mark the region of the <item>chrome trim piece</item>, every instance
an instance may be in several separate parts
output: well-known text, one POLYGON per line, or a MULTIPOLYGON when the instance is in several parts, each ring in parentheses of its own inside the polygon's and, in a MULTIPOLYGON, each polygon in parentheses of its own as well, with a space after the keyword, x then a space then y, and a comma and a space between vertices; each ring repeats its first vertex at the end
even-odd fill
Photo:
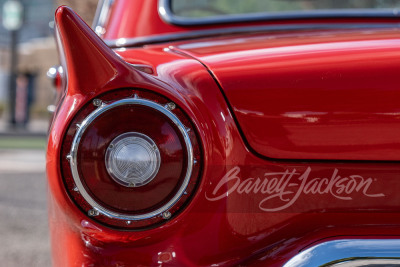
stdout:
POLYGON ((356 263, 367 262, 368 264, 372 264, 371 260, 382 260, 379 262, 384 262, 384 260, 396 260, 398 265, 400 262, 400 239, 343 239, 324 242, 311 247, 301 252, 288 261, 283 267, 330 266, 364 266, 356 263), (340 265, 345 263, 348 265, 340 265), (351 265, 352 263, 356 265, 351 265))
POLYGON ((184 26, 192 26, 218 24, 264 21, 279 20, 301 19, 334 18, 399 18, 399 10, 395 9, 385 9, 373 10, 369 9, 339 10, 338 9, 334 10, 296 11, 276 12, 270 12, 242 14, 220 15, 201 18, 194 18, 177 16, 172 12, 171 5, 171 0, 159 0, 158 5, 158 12, 161 18, 166 22, 173 25, 184 26))
POLYGON ((58 75, 62 76, 63 72, 63 67, 59 65, 55 65, 51 67, 50 67, 47 72, 46 75, 49 79, 54 80, 57 76, 58 75))
POLYGON ((336 263, 328 266, 331 267, 357 267, 362 266, 377 267, 381 266, 382 267, 396 267, 400 266, 400 259, 351 259, 343 262, 336 263))
POLYGON ((216 29, 202 30, 197 30, 181 33, 171 33, 130 38, 110 39, 104 40, 107 45, 112 48, 129 47, 137 47, 149 44, 154 44, 175 41, 180 41, 201 38, 214 37, 235 34, 266 32, 279 32, 288 31, 311 30, 328 30, 351 29, 377 29, 400 28, 400 23, 393 22, 395 23, 331 23, 305 24, 275 25, 253 26, 232 27, 228 27, 216 29))
POLYGON ((79 191, 82 196, 93 208, 95 210, 101 214, 114 219, 129 220, 136 221, 151 218, 157 216, 163 216, 163 213, 166 212, 183 196, 190 181, 193 165, 194 158, 193 153, 193 148, 188 134, 184 125, 180 121, 177 116, 163 106, 152 101, 139 98, 130 98, 128 99, 124 99, 108 104, 104 103, 85 118, 78 129, 73 139, 69 155, 70 159, 69 161, 74 182, 79 191), (182 184, 175 196, 167 203, 158 209, 149 213, 137 215, 128 215, 114 212, 103 207, 92 198, 83 185, 78 173, 77 159, 79 146, 82 136, 91 123, 102 114, 112 109, 124 105, 136 105, 148 107, 157 110, 167 117, 176 125, 184 140, 186 147, 188 160, 186 173, 182 184))
POLYGON ((58 70, 59 66, 55 65, 57 66, 53 66, 49 68, 46 74, 46 75, 48 78, 53 80, 54 79, 57 77, 58 70))
POLYGON ((57 109, 56 105, 48 105, 47 107, 47 111, 51 114, 53 114, 56 110, 57 109))
POLYGON ((105 31, 105 24, 107 23, 110 13, 111 8, 114 2, 114 0, 99 0, 96 11, 93 21, 92 27, 96 34, 101 37, 104 35, 105 31))
POLYGON ((104 4, 104 0, 98 0, 98 1, 94 17, 92 23, 92 29, 95 30, 95 29, 98 24, 99 18, 101 11, 102 8, 104 4))

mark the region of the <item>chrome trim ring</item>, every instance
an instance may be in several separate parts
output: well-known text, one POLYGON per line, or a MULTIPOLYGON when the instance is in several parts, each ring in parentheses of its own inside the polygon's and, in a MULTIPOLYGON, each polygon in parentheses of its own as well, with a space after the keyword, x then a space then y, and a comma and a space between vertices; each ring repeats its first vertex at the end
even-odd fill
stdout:
POLYGON ((190 181, 194 161, 193 148, 189 136, 183 123, 178 118, 178 117, 165 107, 152 101, 139 98, 130 98, 128 99, 124 99, 108 104, 103 103, 95 110, 86 117, 78 127, 77 131, 73 139, 70 152, 68 156, 73 179, 79 192, 82 196, 93 208, 97 212, 110 218, 124 220, 135 221, 147 219, 157 216, 162 216, 164 212, 166 212, 183 196, 190 181), (156 210, 148 213, 137 215, 130 215, 118 213, 107 209, 103 207, 95 201, 85 189, 79 176, 77 160, 78 151, 81 139, 86 130, 94 120, 104 113, 112 109, 124 105, 135 105, 153 108, 169 118, 177 127, 183 138, 186 146, 188 160, 186 173, 183 182, 181 186, 173 198, 164 205, 156 210))
POLYGON ((318 266, 364 266, 356 264, 368 262, 367 263, 372 264, 374 259, 374 264, 381 264, 386 262, 382 260, 397 260, 397 263, 400 263, 400 239, 342 239, 340 240, 336 240, 324 242, 313 246, 301 252, 289 260, 283 267, 295 267, 318 266), (352 262, 355 265, 351 265, 352 262), (345 265, 341 264, 348 263, 345 265))

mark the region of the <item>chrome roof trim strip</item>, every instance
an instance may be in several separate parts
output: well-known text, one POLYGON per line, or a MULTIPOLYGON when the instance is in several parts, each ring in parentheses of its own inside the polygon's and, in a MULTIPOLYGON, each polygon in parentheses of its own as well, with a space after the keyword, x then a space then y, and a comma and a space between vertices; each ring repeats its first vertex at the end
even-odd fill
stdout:
POLYGON ((113 48, 128 47, 137 47, 149 44, 154 44, 166 42, 190 40, 191 39, 223 36, 231 34, 274 32, 308 30, 319 30, 358 29, 381 29, 400 28, 400 23, 396 22, 391 23, 325 23, 313 24, 309 23, 301 24, 277 25, 251 26, 231 27, 227 27, 215 29, 203 30, 196 30, 180 33, 170 33, 130 38, 108 39, 104 40, 107 45, 113 48))

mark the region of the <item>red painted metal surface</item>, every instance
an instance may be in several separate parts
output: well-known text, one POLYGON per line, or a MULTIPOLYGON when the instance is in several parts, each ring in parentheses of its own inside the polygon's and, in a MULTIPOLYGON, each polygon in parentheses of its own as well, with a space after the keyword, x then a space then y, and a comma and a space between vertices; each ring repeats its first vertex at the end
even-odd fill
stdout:
MULTIPOLYGON (((165 49, 171 44, 156 45, 118 51, 123 60, 114 53, 68 8, 61 8, 55 13, 59 40, 63 48, 63 65, 67 67, 68 87, 51 127, 47 155, 47 171, 49 183, 49 218, 54 266, 80 266, 84 265, 107 266, 207 266, 211 265, 232 266, 239 264, 267 266, 280 266, 306 246, 324 239, 345 237, 372 238, 388 238, 400 235, 400 216, 398 212, 400 166, 394 162, 332 161, 328 162, 283 160, 268 160, 252 153, 242 137, 224 96, 206 68, 198 60, 165 49), (140 231, 120 231, 95 222, 79 209, 67 194, 60 170, 62 141, 70 124, 81 108, 94 98, 106 92, 120 88, 142 88, 162 95, 176 103, 191 119, 198 131, 204 153, 201 182, 190 203, 179 215, 156 228, 140 231), (141 71, 126 62, 138 64, 149 64, 154 73, 141 71), (265 184, 257 190, 250 186, 257 178, 265 184)), ((336 61, 326 48, 335 43, 320 36, 315 54, 306 57, 299 55, 300 62, 296 65, 295 55, 287 54, 287 58, 292 65, 286 67, 278 47, 285 47, 277 43, 275 64, 286 68, 270 68, 271 82, 276 88, 267 92, 276 102, 282 102, 283 106, 268 102, 279 110, 275 115, 278 122, 284 112, 300 111, 321 112, 328 97, 342 102, 327 107, 335 117, 328 126, 337 122, 348 131, 350 126, 343 123, 349 112, 357 113, 366 123, 365 133, 374 141, 372 145, 375 151, 388 149, 391 144, 379 143, 371 131, 382 127, 377 120, 381 116, 378 111, 395 111, 396 81, 393 77, 395 58, 389 61, 385 54, 394 55, 393 47, 397 42, 390 31, 386 37, 377 37, 377 42, 385 45, 380 50, 359 34, 361 50, 348 47, 354 43, 346 33, 335 35, 344 37, 342 51, 335 50, 336 61), (320 73, 329 68, 343 70, 347 80, 335 79, 336 72, 324 76, 336 86, 321 88, 332 84, 324 82, 313 84, 318 78, 313 71, 320 73), (351 62, 344 61, 344 53, 348 52, 348 58, 365 57, 366 44, 371 44, 371 56, 376 60, 354 65, 359 71, 350 68, 351 62), (382 83, 381 77, 389 77, 384 88, 369 75, 360 77, 362 70, 375 69, 376 64, 387 70, 376 73, 382 83), (359 93, 364 93, 352 110, 345 104, 356 100, 354 86, 360 83, 366 87, 357 86, 359 93), (312 98, 313 104, 306 96, 312 93, 319 93, 318 89, 330 94, 312 98), (289 93, 295 92, 300 102, 309 106, 298 106, 289 93), (347 96, 343 90, 351 90, 351 100, 338 98, 347 96), (287 77, 292 73, 296 80, 291 84, 287 77), (340 117, 335 110, 343 110, 347 112, 340 117), (353 83, 350 74, 358 74, 353 83), (388 100, 387 109, 380 101, 388 100), (293 108, 285 102, 286 98, 293 104, 293 108), (373 97, 379 101, 377 105, 372 102, 373 97), (315 64, 304 65, 304 60, 315 64), (338 85, 348 85, 344 89, 338 85), (282 87, 280 81, 288 86, 282 87)), ((256 88, 245 92, 242 88, 233 91, 233 82, 223 78, 221 63, 213 62, 216 76, 226 92, 241 126, 245 123, 255 125, 249 114, 239 118, 237 108, 239 96, 248 106, 252 100, 256 111, 265 108, 255 96, 259 87, 251 80, 266 81, 244 70, 236 78, 236 84, 243 78, 256 88)), ((251 45, 260 46, 262 42, 248 42, 245 36, 235 39, 243 41, 243 46, 237 45, 231 53, 233 59, 242 59, 225 66, 230 75, 250 61, 264 66, 265 61, 257 61, 259 56, 265 56, 265 51, 260 47, 249 53, 251 45), (247 55, 244 59, 236 49, 247 55)), ((211 48, 201 60, 227 56, 226 39, 222 39, 223 52, 216 53, 218 47, 211 48)), ((298 51, 300 45, 295 43, 297 39, 293 35, 287 37, 287 43, 293 42, 294 46, 286 46, 288 51, 298 51)), ((356 150, 348 147, 350 151, 332 152, 339 158, 356 150)), ((262 117, 257 117, 262 129, 270 128, 262 117)), ((394 127, 394 115, 382 122, 394 127)), ((298 127, 311 127, 311 122, 298 121, 298 127)), ((251 70, 260 72, 259 65, 245 65, 251 70)), ((275 131, 277 142, 283 138, 275 131)), ((311 34, 312 41, 318 38, 311 34)))
POLYGON ((397 67, 400 63, 400 38, 398 29, 357 30, 296 32, 230 37, 177 45, 178 50, 198 59, 206 65, 216 77, 224 91, 248 143, 258 153, 269 158, 292 159, 392 160, 400 160, 400 141, 398 137, 400 133, 400 107, 396 100, 400 98, 397 67))

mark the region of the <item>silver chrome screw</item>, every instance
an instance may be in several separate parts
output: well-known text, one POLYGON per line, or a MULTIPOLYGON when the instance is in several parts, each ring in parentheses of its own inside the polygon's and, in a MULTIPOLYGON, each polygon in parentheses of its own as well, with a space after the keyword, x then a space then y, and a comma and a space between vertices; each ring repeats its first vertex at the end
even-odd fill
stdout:
POLYGON ((99 107, 102 105, 102 100, 98 99, 94 99, 93 101, 93 105, 99 107))
POLYGON ((171 102, 170 102, 166 104, 165 107, 166 108, 169 110, 174 110, 176 107, 175 103, 171 102))
POLYGON ((171 213, 168 211, 166 211, 162 213, 162 217, 165 219, 169 219, 171 217, 171 213))
POLYGON ((88 215, 92 217, 95 216, 99 215, 99 212, 97 210, 93 209, 92 209, 88 211, 88 215))

